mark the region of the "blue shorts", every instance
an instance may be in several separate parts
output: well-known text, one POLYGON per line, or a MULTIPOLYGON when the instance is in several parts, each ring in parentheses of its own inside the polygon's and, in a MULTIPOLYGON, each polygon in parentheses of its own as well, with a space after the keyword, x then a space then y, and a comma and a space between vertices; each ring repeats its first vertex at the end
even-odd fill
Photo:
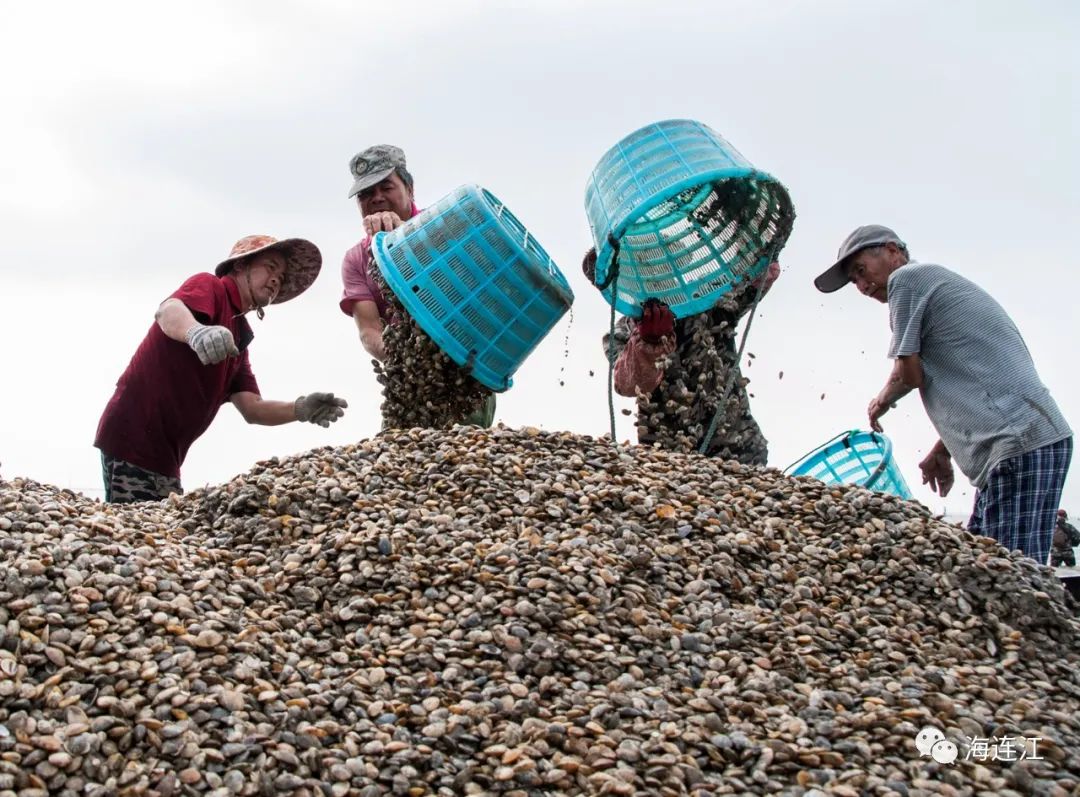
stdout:
POLYGON ((1018 549, 1041 565, 1048 563, 1061 495, 1071 459, 1073 442, 1070 437, 1027 453, 1002 460, 990 471, 985 488, 977 491, 972 515, 966 526, 970 532, 994 538, 1004 547, 1010 550, 1018 549))

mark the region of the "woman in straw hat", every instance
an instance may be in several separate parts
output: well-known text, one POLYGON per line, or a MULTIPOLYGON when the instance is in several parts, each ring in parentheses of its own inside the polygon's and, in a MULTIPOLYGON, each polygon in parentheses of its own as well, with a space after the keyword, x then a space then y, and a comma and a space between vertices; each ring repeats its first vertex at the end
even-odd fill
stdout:
POLYGON ((99 422, 94 445, 101 450, 106 502, 119 503, 161 499, 182 491, 179 471, 190 445, 209 427, 222 403, 230 400, 248 423, 270 426, 302 420, 325 427, 342 416, 346 402, 330 393, 312 393, 291 401, 263 400, 250 366, 248 348, 254 336, 245 316, 253 310, 261 320, 266 305, 283 303, 301 294, 313 283, 321 268, 321 254, 315 245, 303 239, 277 239, 263 234, 241 238, 213 273, 195 274, 158 307, 153 324, 133 356, 99 422))

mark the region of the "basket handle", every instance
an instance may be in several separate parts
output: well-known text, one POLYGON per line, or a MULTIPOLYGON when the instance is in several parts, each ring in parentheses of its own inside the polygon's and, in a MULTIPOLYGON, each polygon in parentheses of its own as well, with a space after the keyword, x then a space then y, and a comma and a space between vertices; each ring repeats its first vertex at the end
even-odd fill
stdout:
MULTIPOLYGON (((888 466, 888 457, 883 457, 867 479, 865 485, 868 488, 873 488, 874 484, 888 466)), ((877 432, 871 431, 869 435, 880 445, 881 442, 877 432)))
POLYGON ((606 277, 602 284, 596 282, 594 277, 594 285, 602 292, 607 289, 616 278, 618 271, 618 260, 620 253, 620 247, 618 239, 616 239, 613 233, 609 233, 608 242, 612 247, 612 255, 606 277))
MULTIPOLYGON (((783 469, 783 473, 787 473, 791 469, 819 449, 829 445, 839 439, 847 437, 854 433, 860 431, 857 429, 852 429, 838 434, 824 443, 818 445, 798 458, 788 466, 783 469)), ((850 443, 845 440, 845 446, 850 447, 850 443)))
MULTIPOLYGON (((848 431, 840 433, 824 443, 817 446, 809 451, 782 471, 786 473, 816 451, 825 447, 844 437, 844 446, 850 449, 850 436, 861 430, 853 429, 848 431)), ((888 460, 884 456, 867 478, 863 486, 871 490, 874 484, 888 466, 888 460)), ((881 439, 877 432, 870 431, 869 436, 880 445, 881 439)))

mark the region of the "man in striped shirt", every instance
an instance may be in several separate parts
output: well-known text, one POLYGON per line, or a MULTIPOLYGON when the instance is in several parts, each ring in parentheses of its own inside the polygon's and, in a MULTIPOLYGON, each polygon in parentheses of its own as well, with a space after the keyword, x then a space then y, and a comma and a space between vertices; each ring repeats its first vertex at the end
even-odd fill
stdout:
POLYGON ((1047 564, 1060 497, 1072 454, 1072 431, 1040 379, 1026 345, 1008 314, 990 295, 969 280, 941 266, 911 261, 905 243, 891 230, 876 224, 858 228, 842 243, 836 263, 814 281, 821 292, 832 292, 852 281, 861 293, 889 305, 892 339, 888 355, 896 361, 886 384, 868 406, 870 427, 881 432, 880 418, 901 398, 917 387, 928 415, 940 437, 920 466, 924 483, 944 497, 954 484, 952 460, 978 489, 968 530, 992 537, 1009 550, 1018 549, 1041 564, 1047 564))

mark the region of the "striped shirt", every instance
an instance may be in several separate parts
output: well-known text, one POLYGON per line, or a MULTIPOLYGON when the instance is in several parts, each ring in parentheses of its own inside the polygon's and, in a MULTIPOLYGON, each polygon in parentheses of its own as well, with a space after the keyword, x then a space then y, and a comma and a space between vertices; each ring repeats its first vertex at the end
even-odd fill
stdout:
POLYGON ((1004 459, 1026 453, 1072 436, 1071 429, 1036 372, 1032 358, 1017 328, 1002 307, 979 286, 942 266, 910 262, 889 275, 887 293, 892 333, 890 358, 919 353, 924 374, 924 385, 920 392, 927 414, 960 470, 981 490, 992 468, 1004 459))

